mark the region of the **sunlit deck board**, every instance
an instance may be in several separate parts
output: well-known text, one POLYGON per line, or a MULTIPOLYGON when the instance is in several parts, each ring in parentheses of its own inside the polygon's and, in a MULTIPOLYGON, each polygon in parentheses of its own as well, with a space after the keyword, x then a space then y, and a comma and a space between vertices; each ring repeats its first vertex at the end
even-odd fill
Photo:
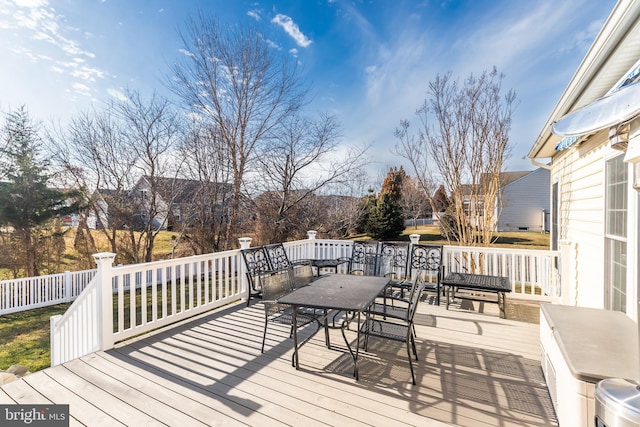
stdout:
MULTIPOLYGON (((344 343, 338 331, 332 331, 333 351, 325 347, 322 332, 313 338, 300 352, 301 369, 297 371, 291 366, 292 345, 286 326, 270 325, 265 354, 260 353, 263 322, 262 306, 258 303, 247 308, 238 305, 138 339, 111 351, 97 353, 32 375, 3 387, 2 392, 12 399, 26 385, 39 396, 57 403, 70 403, 72 415, 85 424, 106 425, 115 418, 124 422, 135 420, 174 425, 195 425, 199 422, 216 425, 382 425, 439 425, 443 423, 467 426, 530 426, 557 425, 539 365, 538 325, 498 318, 497 311, 482 314, 422 304, 416 317, 420 362, 414 363, 418 385, 411 385, 405 347, 400 343, 372 341, 360 361, 360 382, 353 379, 351 358, 343 352, 344 343), (83 414, 88 404, 93 410, 94 420, 83 414)), ((20 401, 35 403, 24 392, 20 401)))
POLYGON ((0 404, 14 404, 16 403, 4 390, 0 389, 0 404))

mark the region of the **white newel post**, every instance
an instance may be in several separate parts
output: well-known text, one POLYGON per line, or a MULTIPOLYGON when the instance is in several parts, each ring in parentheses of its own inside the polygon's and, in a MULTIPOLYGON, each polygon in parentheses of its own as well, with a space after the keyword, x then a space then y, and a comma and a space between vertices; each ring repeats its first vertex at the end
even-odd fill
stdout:
POLYGON ((420 235, 418 234, 410 234, 410 240, 412 245, 417 244, 419 243, 420 235))
MULTIPOLYGON (((315 242, 312 242, 306 246, 306 259, 314 259, 316 258, 315 251, 315 242)), ((308 230, 307 232, 309 241, 310 240, 316 240, 317 232, 316 230, 308 230)))
MULTIPOLYGON (((249 293, 247 277, 246 275, 247 271, 244 259, 241 254, 242 259, 240 260, 241 270, 240 285, 241 283, 241 294, 246 295, 247 300, 249 297, 249 293)), ((240 249, 247 249, 251 247, 252 238, 248 237, 239 238, 240 249)))
POLYGON ((116 254, 107 252, 99 253, 93 255, 95 261, 97 265, 96 277, 100 287, 98 294, 99 295, 98 308, 98 316, 101 350, 107 350, 114 347, 113 320, 113 290, 112 281, 113 275, 112 270, 113 264, 116 254))
POLYGON ((64 298, 65 302, 71 302, 73 296, 72 287, 73 286, 71 272, 69 271, 65 271, 64 274, 65 274, 64 285, 64 298))

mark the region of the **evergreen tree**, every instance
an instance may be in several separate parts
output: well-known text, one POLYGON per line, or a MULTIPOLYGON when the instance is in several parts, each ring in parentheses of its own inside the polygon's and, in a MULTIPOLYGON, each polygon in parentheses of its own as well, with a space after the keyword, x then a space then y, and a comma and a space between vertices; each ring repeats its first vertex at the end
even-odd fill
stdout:
POLYGON ((368 235, 375 239, 393 239, 398 237, 404 229, 404 221, 402 213, 402 209, 398 201, 394 200, 390 193, 382 193, 378 198, 376 204, 371 211, 365 229, 368 235))
POLYGON ((373 189, 369 187, 367 195, 362 198, 360 202, 359 210, 360 214, 359 219, 354 231, 358 234, 366 232, 367 226, 370 219, 371 213, 374 208, 375 208, 377 199, 373 189))
POLYGON ((407 177, 406 173, 402 166, 399 168, 391 168, 387 174, 383 182, 381 189, 380 194, 389 194, 392 199, 397 202, 401 199, 402 195, 402 190, 404 182, 407 177))
POLYGON ((75 203, 69 206, 66 200, 77 196, 77 193, 66 193, 48 187, 51 177, 48 173, 49 162, 41 156, 40 147, 42 143, 36 127, 32 122, 24 106, 7 115, 0 152, 0 176, 5 181, 0 183, 0 226, 11 226, 16 236, 22 243, 22 249, 25 254, 27 275, 38 276, 37 251, 37 232, 39 228, 54 217, 77 211, 78 207, 75 203))

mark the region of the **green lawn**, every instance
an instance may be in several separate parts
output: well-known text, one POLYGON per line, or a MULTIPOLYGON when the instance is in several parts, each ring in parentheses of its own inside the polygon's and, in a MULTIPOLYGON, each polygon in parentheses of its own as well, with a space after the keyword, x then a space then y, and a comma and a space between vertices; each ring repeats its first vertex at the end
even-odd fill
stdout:
POLYGON ((5 370, 12 365, 20 365, 27 366, 32 373, 50 366, 50 317, 56 315, 64 313, 70 304, 61 304, 53 306, 4 315, 0 316, 0 369, 5 370))
MULTIPOLYGON (((496 235, 497 241, 490 246, 497 247, 515 248, 528 249, 537 249, 548 250, 550 247, 550 235, 547 233, 533 232, 503 232, 496 235)), ((420 234, 420 243, 448 244, 447 240, 442 238, 439 231, 439 227, 430 225, 428 226, 408 227, 401 236, 401 240, 409 240, 409 234, 420 234)))
MULTIPOLYGON (((17 313, 0 316, 0 370, 4 370, 13 365, 20 365, 27 366, 32 372, 46 368, 50 365, 49 340, 49 317, 64 313, 69 304, 63 304, 54 306, 17 313)), ((531 249, 549 249, 549 235, 544 233, 524 232, 513 232, 511 233, 502 233, 494 246, 531 249)), ((431 226, 421 226, 417 228, 411 227, 407 228, 399 240, 408 241, 410 234, 421 234, 420 242, 426 243, 447 244, 440 235, 437 227, 431 226)), ((129 299, 127 294, 125 300, 127 304, 129 299)), ((359 236, 359 238, 366 238, 366 236, 359 236)), ((125 310, 126 316, 129 310, 125 310)), ((151 309, 149 304, 149 313, 151 309)))

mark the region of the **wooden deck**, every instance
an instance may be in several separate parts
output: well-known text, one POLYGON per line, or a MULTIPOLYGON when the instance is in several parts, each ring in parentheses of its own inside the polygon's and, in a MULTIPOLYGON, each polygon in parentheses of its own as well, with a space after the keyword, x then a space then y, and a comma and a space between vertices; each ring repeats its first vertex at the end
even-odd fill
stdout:
MULTIPOLYGON (((318 334, 301 351, 299 372, 291 366, 292 343, 285 326, 270 324, 265 353, 260 354, 263 320, 262 304, 257 303, 249 307, 239 304, 137 339, 110 351, 96 353, 31 375, 1 387, 0 403, 70 404, 71 425, 127 425, 131 426, 154 425, 192 426, 201 425, 289 425, 309 427, 319 425, 433 426, 450 425, 473 426, 551 426, 557 423, 539 363, 540 349, 537 324, 498 318, 497 309, 488 305, 485 313, 470 312, 457 305, 448 310, 426 303, 420 305, 416 316, 419 360, 416 364, 417 386, 412 385, 404 345, 371 339, 369 350, 359 361, 360 381, 353 380, 351 358, 339 349, 346 348, 339 332, 332 332, 332 342, 338 349, 325 348, 322 334, 318 334)), ((509 301, 506 314, 514 319, 523 311, 509 301)), ((536 307, 524 307, 525 317, 536 316, 536 307)))

